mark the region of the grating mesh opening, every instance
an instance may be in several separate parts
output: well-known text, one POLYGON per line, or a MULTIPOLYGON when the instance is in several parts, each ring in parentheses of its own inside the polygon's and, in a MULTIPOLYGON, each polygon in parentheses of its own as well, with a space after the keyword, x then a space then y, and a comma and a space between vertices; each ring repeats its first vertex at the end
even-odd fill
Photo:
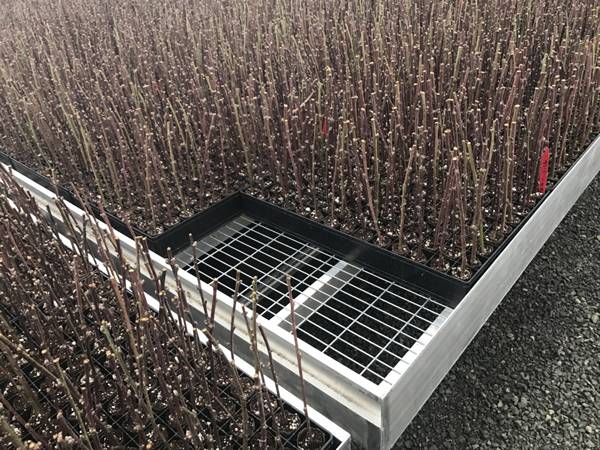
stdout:
POLYGON ((233 295, 239 270, 241 284, 239 300, 251 306, 252 279, 257 278, 257 312, 273 325, 291 332, 291 321, 286 278, 290 276, 297 310, 298 336, 302 340, 375 384, 381 384, 392 373, 400 373, 403 359, 416 355, 427 338, 432 336, 449 314, 444 306, 427 296, 409 289, 392 280, 349 262, 283 231, 242 215, 225 224, 196 244, 196 261, 192 249, 186 249, 176 256, 181 266, 207 283, 218 279, 219 290, 229 296, 233 295))

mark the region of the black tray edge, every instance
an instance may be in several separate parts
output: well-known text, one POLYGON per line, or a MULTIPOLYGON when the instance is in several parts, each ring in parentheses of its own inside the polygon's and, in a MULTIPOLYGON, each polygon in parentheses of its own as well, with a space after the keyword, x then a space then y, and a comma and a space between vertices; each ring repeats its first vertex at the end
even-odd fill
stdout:
MULTIPOLYGON (((136 235, 146 238, 150 249, 164 257, 168 256, 169 250, 174 254, 190 244, 190 234, 194 240, 201 238, 241 213, 279 227, 303 239, 329 250, 349 262, 357 262, 388 277, 432 294, 448 306, 455 308, 522 228, 543 204, 550 194, 570 172, 572 168, 587 151, 586 148, 552 186, 544 194, 503 240, 500 244, 468 280, 461 280, 451 275, 435 269, 328 226, 302 216, 292 211, 240 191, 236 191, 213 205, 156 235, 151 235, 136 227, 130 227, 114 215, 107 212, 106 216, 114 229, 129 237, 133 237, 131 231, 136 235)), ((79 207, 83 206, 72 192, 62 187, 57 187, 49 178, 38 173, 0 150, 0 161, 4 163, 48 189, 58 193, 66 200, 79 207)), ((101 219, 100 209, 92 204, 89 208, 97 218, 101 219)))

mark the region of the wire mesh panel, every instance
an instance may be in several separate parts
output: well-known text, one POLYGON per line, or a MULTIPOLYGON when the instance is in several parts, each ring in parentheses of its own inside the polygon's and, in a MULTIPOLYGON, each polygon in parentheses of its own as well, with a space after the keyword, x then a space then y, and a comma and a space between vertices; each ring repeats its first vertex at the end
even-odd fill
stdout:
POLYGON ((195 249, 188 248, 177 255, 178 262, 186 270, 208 283, 217 278, 219 290, 232 297, 238 276, 240 281, 239 300, 252 307, 252 281, 256 278, 257 312, 275 326, 291 331, 291 310, 288 297, 287 279, 289 275, 295 304, 298 335, 304 341, 375 384, 389 383, 390 374, 399 374, 403 369, 402 365, 413 358, 448 316, 450 310, 430 297, 341 258, 325 250, 274 227, 241 214, 198 242, 195 249))

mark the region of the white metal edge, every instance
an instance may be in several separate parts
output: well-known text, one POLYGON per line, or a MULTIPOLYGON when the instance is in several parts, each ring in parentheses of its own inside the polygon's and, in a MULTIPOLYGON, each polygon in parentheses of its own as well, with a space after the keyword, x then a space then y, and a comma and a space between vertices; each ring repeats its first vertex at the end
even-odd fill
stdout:
POLYGON ((466 348, 495 309, 535 256, 583 192, 600 170, 600 136, 597 137, 543 203, 469 292, 414 362, 407 369, 386 397, 382 414, 382 448, 391 448, 466 348))

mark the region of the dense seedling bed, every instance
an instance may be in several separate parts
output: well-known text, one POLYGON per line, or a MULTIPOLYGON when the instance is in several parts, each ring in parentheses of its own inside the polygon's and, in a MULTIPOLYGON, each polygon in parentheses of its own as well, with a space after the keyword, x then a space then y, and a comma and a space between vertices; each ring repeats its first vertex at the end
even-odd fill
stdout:
POLYGON ((74 0, 41 2, 21 0, 0 5, 0 149, 69 187, 70 182, 123 219, 151 233, 158 233, 240 189, 466 280, 483 258, 497 247, 600 130, 600 7, 596 0, 496 0, 480 2, 446 0, 378 1, 192 1, 174 0, 167 9, 161 1, 74 0))
MULTIPOLYGON (((182 331, 182 322, 173 316, 173 311, 186 318, 189 313, 184 293, 169 299, 157 283, 161 307, 158 314, 151 312, 136 269, 120 270, 107 258, 102 261, 110 276, 102 275, 89 264, 85 240, 74 241, 76 254, 64 247, 37 208, 15 187, 0 197, 0 325, 0 448, 162 448, 166 449, 191 448, 225 449, 234 448, 335 448, 334 438, 309 420, 307 413, 299 413, 265 388, 263 368, 258 364, 254 378, 242 374, 227 360, 211 333, 212 325, 209 320, 201 333, 209 340, 207 346, 201 343, 198 329, 191 336, 182 331)), ((253 325, 255 339, 265 338, 253 325)), ((277 378, 271 362, 271 374, 277 378)), ((256 321, 250 316, 249 327, 256 321)))

